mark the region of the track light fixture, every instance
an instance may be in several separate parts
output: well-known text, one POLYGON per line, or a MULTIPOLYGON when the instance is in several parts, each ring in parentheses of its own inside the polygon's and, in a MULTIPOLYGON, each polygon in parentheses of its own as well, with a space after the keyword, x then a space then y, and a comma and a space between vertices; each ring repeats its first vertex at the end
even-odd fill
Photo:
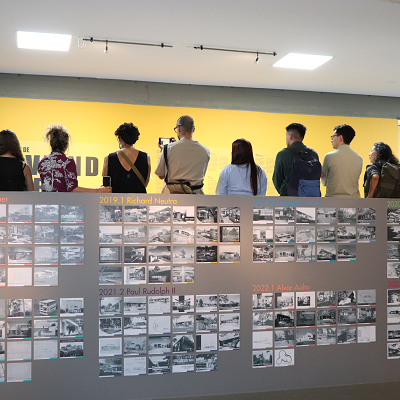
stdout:
POLYGON ((258 64, 259 60, 259 54, 275 56, 278 54, 275 52, 266 52, 260 51, 246 50, 228 49, 224 48, 206 47, 202 45, 198 45, 200 46, 194 46, 193 48, 197 50, 209 50, 225 52, 243 53, 252 54, 256 54, 256 58, 254 62, 256 64, 258 64))
POLYGON ((108 52, 108 41, 106 41, 106 46, 104 52, 105 53, 107 54, 108 52))
POLYGON ((160 47, 162 48, 167 47, 171 48, 174 46, 162 43, 149 43, 141 42, 121 41, 117 40, 99 39, 91 37, 82 37, 84 38, 79 37, 78 40, 78 47, 81 48, 85 48, 88 41, 89 42, 98 42, 105 43, 106 45, 106 49, 105 47, 104 53, 108 53, 108 44, 111 43, 119 44, 132 45, 149 46, 156 47, 160 47))
POLYGON ((260 63, 259 62, 259 55, 258 57, 259 53, 257 51, 257 56, 254 62, 256 64, 260 63))

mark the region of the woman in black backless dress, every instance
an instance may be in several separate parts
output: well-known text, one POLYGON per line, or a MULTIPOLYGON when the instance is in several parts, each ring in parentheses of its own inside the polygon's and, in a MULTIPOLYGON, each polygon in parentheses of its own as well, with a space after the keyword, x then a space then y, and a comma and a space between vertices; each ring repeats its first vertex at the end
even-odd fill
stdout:
POLYGON ((137 141, 140 134, 137 127, 130 123, 124 123, 114 132, 119 144, 120 150, 114 153, 110 153, 105 158, 102 176, 111 176, 112 193, 146 193, 146 188, 149 181, 151 167, 150 164, 150 158, 148 154, 134 148, 133 145, 137 141))

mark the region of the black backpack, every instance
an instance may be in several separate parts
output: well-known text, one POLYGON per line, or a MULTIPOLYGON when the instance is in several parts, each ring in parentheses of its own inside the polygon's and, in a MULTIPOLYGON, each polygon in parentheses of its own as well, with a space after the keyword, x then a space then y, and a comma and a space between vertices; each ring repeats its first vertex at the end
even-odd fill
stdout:
POLYGON ((294 155, 292 173, 288 182, 287 187, 288 196, 317 197, 321 196, 320 186, 321 168, 322 170, 321 164, 318 159, 313 156, 310 148, 308 148, 304 151, 300 151, 288 146, 287 150, 291 151, 294 155))
POLYGON ((373 198, 400 198, 400 165, 390 164, 392 163, 385 163, 381 168, 380 178, 373 194, 373 198))

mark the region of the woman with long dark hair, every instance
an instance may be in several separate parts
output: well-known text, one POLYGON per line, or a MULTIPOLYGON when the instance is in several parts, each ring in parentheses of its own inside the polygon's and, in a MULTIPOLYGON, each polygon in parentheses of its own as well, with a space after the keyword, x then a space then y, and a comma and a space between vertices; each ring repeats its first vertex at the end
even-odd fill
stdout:
POLYGON ((232 159, 231 163, 223 168, 220 174, 215 194, 218 195, 236 195, 263 196, 266 194, 267 184, 267 178, 263 169, 255 164, 251 143, 244 139, 237 139, 232 144, 232 159))
POLYGON ((390 146, 382 142, 376 142, 369 154, 370 165, 367 165, 366 170, 364 177, 364 192, 365 198, 373 198, 375 190, 379 181, 382 166, 386 163, 394 164, 395 165, 399 165, 399 161, 397 157, 392 153, 390 146))

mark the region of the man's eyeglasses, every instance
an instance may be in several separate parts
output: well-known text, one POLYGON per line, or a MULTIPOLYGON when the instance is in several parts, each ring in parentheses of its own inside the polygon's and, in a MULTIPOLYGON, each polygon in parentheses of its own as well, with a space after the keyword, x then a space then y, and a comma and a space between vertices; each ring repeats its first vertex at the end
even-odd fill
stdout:
POLYGON ((332 134, 334 135, 331 135, 331 140, 335 137, 340 136, 336 134, 332 134))
POLYGON ((174 127, 174 131, 176 132, 178 127, 182 125, 180 124, 176 124, 178 125, 174 127))

